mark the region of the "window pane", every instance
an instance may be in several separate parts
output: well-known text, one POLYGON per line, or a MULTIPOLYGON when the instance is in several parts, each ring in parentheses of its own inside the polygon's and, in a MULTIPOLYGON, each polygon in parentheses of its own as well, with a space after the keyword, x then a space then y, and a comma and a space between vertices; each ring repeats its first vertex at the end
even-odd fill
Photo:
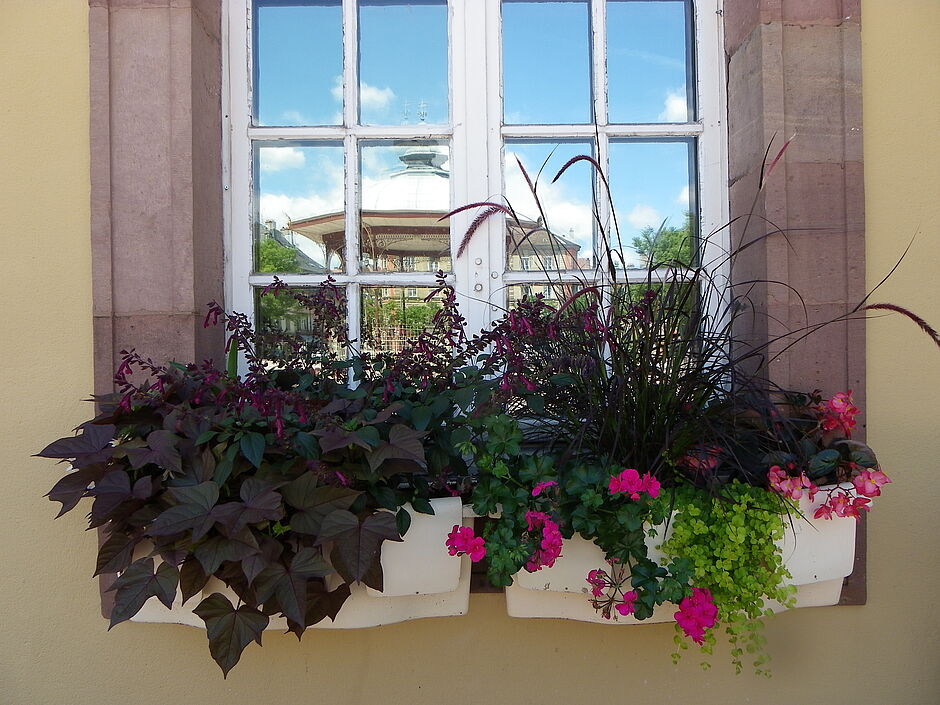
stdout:
POLYGON ((450 209, 449 148, 446 142, 421 140, 364 142, 361 152, 362 183, 361 210, 360 267, 365 272, 433 272, 451 269, 449 220, 440 220, 450 209))
POLYGON ((434 315, 440 308, 440 304, 434 300, 425 303, 424 299, 434 290, 426 287, 378 286, 363 286, 362 291, 362 321, 361 330, 363 351, 400 352, 408 341, 413 340, 422 332, 432 328, 434 315))
POLYGON ((687 4, 681 0, 625 1, 610 0, 607 5, 607 49, 609 121, 613 123, 666 122, 687 122, 693 120, 687 55, 690 39, 687 17, 687 4))
POLYGON ((519 225, 507 219, 507 270, 512 271, 537 271, 567 269, 593 270, 592 244, 593 224, 593 170, 588 162, 575 163, 553 184, 552 179, 573 156, 593 154, 590 142, 563 142, 507 141, 505 148, 504 160, 506 196, 520 218, 519 225), (534 184, 544 213, 540 212, 518 162, 522 165, 534 184))
POLYGON ((253 52, 255 77, 254 120, 259 125, 318 125, 342 123, 342 9, 340 0, 301 0, 288 4, 275 0, 256 0, 254 25, 255 35, 253 52))
POLYGON ((589 5, 586 0, 557 2, 519 2, 504 0, 502 7, 503 35, 504 123, 509 124, 563 124, 588 123, 592 119, 589 41, 589 5))
POLYGON ((360 123, 382 125, 412 124, 423 122, 445 124, 449 122, 448 87, 448 13, 446 0, 360 0, 359 17, 359 57, 360 123))
POLYGON ((537 297, 541 297, 545 303, 554 308, 558 307, 567 297, 572 295, 581 285, 563 283, 538 283, 511 285, 506 287, 507 297, 507 309, 512 310, 516 305, 525 300, 535 301, 537 297))
MULTIPOLYGON (((646 268, 648 264, 667 264, 677 260, 686 264, 691 263, 695 234, 694 230, 695 216, 693 173, 691 168, 692 142, 687 140, 659 141, 612 140, 610 146, 610 185, 620 234, 611 233, 612 248, 622 252, 627 268, 646 268)), ((615 257, 616 265, 622 263, 615 257)))
POLYGON ((344 287, 325 287, 288 288, 263 294, 261 289, 255 289, 256 328, 261 337, 260 344, 266 347, 265 354, 289 358, 292 346, 283 344, 282 337, 289 336, 306 344, 306 353, 331 353, 337 355, 343 350, 346 336, 346 295, 344 287))
POLYGON ((258 215, 255 227, 255 271, 267 273, 326 273, 343 271, 345 254, 344 185, 343 149, 341 145, 330 143, 312 144, 308 142, 284 146, 273 146, 263 143, 255 146, 256 184, 254 200, 258 215))

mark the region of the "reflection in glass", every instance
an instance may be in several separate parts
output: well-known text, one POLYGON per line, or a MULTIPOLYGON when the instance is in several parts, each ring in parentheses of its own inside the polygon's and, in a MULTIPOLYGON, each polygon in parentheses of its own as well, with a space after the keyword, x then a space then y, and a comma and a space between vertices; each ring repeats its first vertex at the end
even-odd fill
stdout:
POLYGON ((593 238, 593 167, 587 162, 574 164, 553 184, 552 179, 573 156, 593 154, 590 142, 540 142, 515 140, 506 142, 504 158, 505 180, 507 199, 520 217, 519 225, 507 219, 507 270, 512 271, 593 270, 592 242, 593 238), (543 209, 541 213, 519 165, 519 161, 535 185, 543 209))
POLYGON ((434 316, 441 307, 437 301, 433 300, 428 302, 424 300, 434 290, 428 287, 388 286, 363 286, 362 290, 362 322, 361 326, 362 350, 369 352, 400 352, 408 342, 414 340, 420 333, 432 329, 434 316))
POLYGON ((360 124, 389 125, 422 123, 445 124, 449 122, 448 85, 448 13, 446 0, 359 0, 359 74, 360 124))
POLYGON ((365 142, 361 151, 362 180, 360 266, 364 272, 433 272, 451 269, 449 220, 440 220, 450 209, 449 148, 446 142, 422 140, 365 142))
POLYGON ((622 254, 623 262, 615 256, 616 265, 632 269, 680 262, 686 264, 692 263, 696 234, 694 225, 697 221, 694 195, 691 140, 677 139, 666 141, 611 140, 609 179, 619 227, 620 237, 612 233, 612 248, 622 254))
POLYGON ((253 50, 255 79, 254 116, 257 125, 322 125, 342 123, 342 9, 340 0, 297 0, 288 4, 278 0, 255 0, 255 33, 253 50))
POLYGON ((607 34, 608 106, 609 122, 616 123, 687 122, 693 119, 688 71, 689 27, 687 2, 680 0, 610 0, 607 4, 607 34))
POLYGON ((259 335, 259 344, 267 348, 269 356, 281 359, 290 359, 292 353, 302 352, 307 355, 326 354, 337 355, 343 350, 346 337, 346 297, 345 288, 322 286, 285 288, 275 292, 262 293, 263 289, 255 289, 255 313, 256 329, 259 335))
POLYGON ((504 118, 505 124, 581 124, 592 120, 589 39, 589 3, 585 0, 554 2, 518 2, 514 0, 504 0, 502 4, 503 42, 504 118))
POLYGON ((511 310, 520 303, 524 301, 534 302, 539 297, 548 305, 557 309, 561 303, 576 292, 580 285, 567 283, 547 282, 543 283, 531 283, 506 286, 507 300, 507 309, 511 310))
POLYGON ((333 143, 312 144, 308 142, 285 146, 255 145, 256 184, 254 199, 257 215, 255 227, 255 273, 297 273, 324 274, 342 271, 345 253, 343 150, 341 145, 333 143))

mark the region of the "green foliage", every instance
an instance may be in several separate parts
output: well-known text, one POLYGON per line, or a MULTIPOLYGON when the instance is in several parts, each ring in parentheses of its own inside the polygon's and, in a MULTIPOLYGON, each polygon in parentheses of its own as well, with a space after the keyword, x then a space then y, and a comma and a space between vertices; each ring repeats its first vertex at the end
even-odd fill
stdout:
POLYGON ((639 236, 633 238, 632 243, 633 247, 638 254, 646 258, 646 266, 654 268, 659 265, 665 265, 679 263, 686 265, 691 265, 693 260, 692 256, 694 240, 694 228, 693 215, 691 211, 686 211, 683 225, 678 227, 662 225, 657 229, 650 226, 643 229, 639 236))
POLYGON ((270 238, 266 237, 261 240, 257 247, 258 271, 262 273, 292 273, 298 271, 298 251, 294 248, 285 246, 270 238))
MULTIPOLYGON (((667 555, 687 560, 691 565, 693 585, 710 590, 731 646, 732 663, 740 673, 745 652, 754 659, 752 665, 757 673, 767 674, 761 618, 773 613, 767 601, 772 600, 789 607, 793 607, 795 588, 786 583, 790 576, 784 567, 777 542, 784 536, 787 507, 778 496, 760 488, 734 482, 722 488, 721 496, 714 496, 689 488, 677 490, 672 534, 662 547, 667 555)), ((709 654, 715 638, 709 634, 704 651, 709 654)))

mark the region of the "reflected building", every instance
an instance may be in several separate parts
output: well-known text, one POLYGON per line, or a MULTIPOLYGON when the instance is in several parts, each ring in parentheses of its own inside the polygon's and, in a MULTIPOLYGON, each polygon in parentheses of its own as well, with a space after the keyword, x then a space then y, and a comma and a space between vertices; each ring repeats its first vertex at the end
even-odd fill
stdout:
MULTIPOLYGON (((358 251, 360 273, 448 272, 452 269, 450 223, 446 216, 452 207, 449 173, 449 151, 445 142, 411 141, 404 143, 367 143, 362 147, 363 170, 358 251)), ((432 289, 415 286, 363 286, 362 290, 363 334, 365 347, 395 350, 430 324, 434 307, 423 300, 432 289), (430 312, 408 311, 419 306, 430 312)), ((337 211, 291 220, 280 230, 270 220, 260 228, 259 250, 274 247, 264 241, 268 240, 297 252, 295 271, 320 274, 346 271, 347 244, 344 212, 337 211)), ((539 221, 506 222, 507 271, 523 271, 590 269, 590 257, 579 257, 580 246, 572 240, 548 231, 539 221)), ((551 296, 548 285, 536 284, 509 288, 509 305, 521 294, 551 296)))

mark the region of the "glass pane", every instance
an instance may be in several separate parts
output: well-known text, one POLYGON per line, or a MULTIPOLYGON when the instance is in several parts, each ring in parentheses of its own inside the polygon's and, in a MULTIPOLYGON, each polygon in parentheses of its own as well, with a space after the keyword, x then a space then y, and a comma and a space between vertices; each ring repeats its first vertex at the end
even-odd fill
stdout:
POLYGON ((651 141, 612 140, 610 144, 610 185, 620 234, 611 233, 612 249, 622 252, 624 263, 615 258, 616 265, 630 268, 646 268, 649 264, 692 263, 695 215, 693 176, 691 168, 692 142, 687 140, 651 141))
POLYGON ((262 293, 263 289, 255 289, 256 328, 261 338, 261 344, 266 347, 265 354, 272 357, 289 358, 301 351, 294 345, 285 345, 285 337, 290 337, 292 343, 304 343, 303 352, 309 354, 324 353, 339 354, 344 347, 343 342, 346 338, 346 295, 344 287, 303 287, 285 288, 275 292, 262 293))
POLYGON ((693 119, 688 70, 689 28, 687 18, 687 3, 681 0, 625 1, 612 0, 607 3, 607 32, 608 102, 609 122, 616 123, 687 122, 693 119))
POLYGON ((423 287, 391 286, 384 287, 374 286, 363 286, 362 290, 362 320, 361 331, 363 352, 400 352, 409 340, 414 340, 421 332, 432 329, 434 316, 441 306, 435 299, 426 303, 424 299, 432 293, 433 288, 423 287))
POLYGON ((254 116, 256 123, 262 125, 321 125, 342 123, 342 76, 343 70, 342 25, 342 9, 340 0, 298 0, 288 4, 278 0, 256 0, 254 25, 255 33, 253 53, 255 81, 254 116))
POLYGON ((556 142, 508 141, 505 146, 504 162, 506 195, 509 202, 519 216, 520 224, 507 219, 507 267, 508 271, 593 270, 592 242, 594 217, 593 200, 593 170, 588 162, 575 163, 553 184, 552 179, 573 156, 593 154, 590 142, 556 142), (535 186, 542 208, 541 213, 519 165, 520 161, 535 186))
POLYGON ((449 123, 448 84, 448 13, 446 0, 360 0, 359 15, 359 56, 360 124, 387 125, 423 123, 444 124, 449 123))
POLYGON ((345 254, 344 187, 343 146, 333 143, 298 143, 287 146, 272 146, 263 143, 255 146, 255 161, 256 173, 254 201, 258 216, 255 228, 255 272, 272 273, 330 273, 343 271, 345 254))
POLYGON ((511 310, 522 301, 535 301, 537 297, 541 297, 544 302, 550 306, 557 309, 560 303, 573 294, 581 286, 574 284, 563 284, 557 283, 531 283, 507 286, 507 309, 511 310))
POLYGON ((572 124, 587 123, 592 120, 590 55, 589 50, 589 5, 587 0, 555 2, 520 2, 504 0, 502 6, 503 38, 504 122, 508 124, 572 124))
POLYGON ((365 142, 361 150, 361 170, 362 176, 360 262, 361 270, 368 272, 433 272, 451 269, 449 220, 440 220, 450 209, 449 148, 446 142, 421 140, 365 142))

